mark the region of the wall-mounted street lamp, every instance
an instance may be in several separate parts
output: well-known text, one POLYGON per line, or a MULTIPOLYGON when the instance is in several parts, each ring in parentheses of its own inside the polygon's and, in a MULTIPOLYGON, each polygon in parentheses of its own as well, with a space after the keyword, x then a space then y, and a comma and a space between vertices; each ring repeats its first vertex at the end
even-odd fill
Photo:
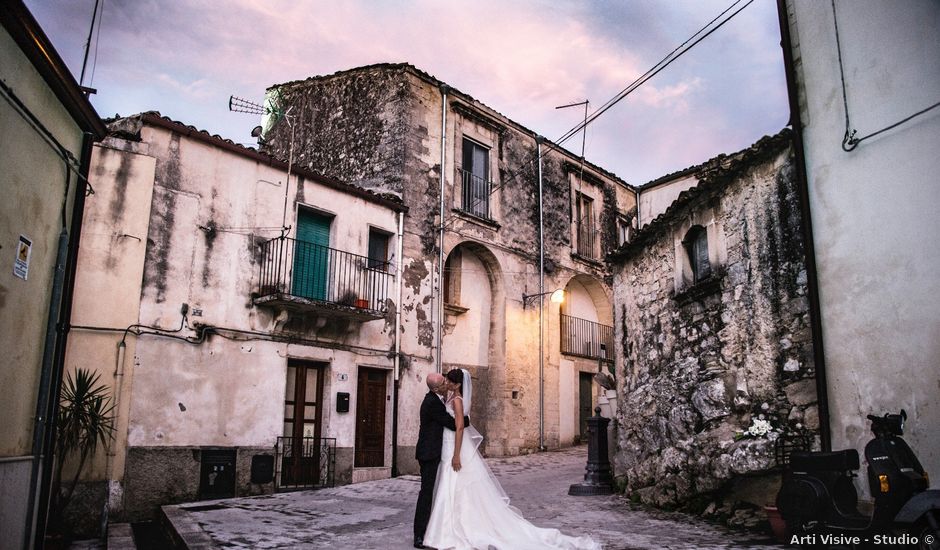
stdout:
POLYGON ((561 289, 557 289, 553 291, 534 294, 529 295, 524 293, 522 301, 524 310, 526 308, 531 299, 550 294, 550 302, 559 304, 564 302, 565 296, 565 290, 561 289))

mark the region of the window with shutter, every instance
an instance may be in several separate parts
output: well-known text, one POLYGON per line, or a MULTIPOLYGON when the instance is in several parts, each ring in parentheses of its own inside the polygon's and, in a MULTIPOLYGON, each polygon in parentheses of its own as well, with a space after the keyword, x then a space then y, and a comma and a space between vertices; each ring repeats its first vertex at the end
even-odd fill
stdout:
POLYGON ((689 264, 692 272, 692 282, 695 283, 705 279, 711 274, 711 268, 708 255, 708 247, 707 232, 705 228, 701 226, 693 226, 687 234, 683 242, 685 246, 689 264))

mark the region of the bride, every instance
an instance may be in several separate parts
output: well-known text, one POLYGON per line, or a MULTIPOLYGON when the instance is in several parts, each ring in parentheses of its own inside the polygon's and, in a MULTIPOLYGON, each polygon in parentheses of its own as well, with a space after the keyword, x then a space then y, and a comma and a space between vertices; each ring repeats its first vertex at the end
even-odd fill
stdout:
POLYGON ((543 549, 547 548, 596 550, 602 547, 588 536, 578 537, 566 536, 556 529, 536 527, 522 517, 518 510, 510 506, 508 497, 489 469, 478 448, 484 437, 472 426, 464 426, 463 416, 470 412, 472 393, 470 373, 464 369, 453 369, 446 374, 449 399, 445 408, 455 419, 457 431, 444 430, 441 459, 438 471, 431 514, 424 540, 426 547, 461 550, 497 548, 503 550, 543 549))

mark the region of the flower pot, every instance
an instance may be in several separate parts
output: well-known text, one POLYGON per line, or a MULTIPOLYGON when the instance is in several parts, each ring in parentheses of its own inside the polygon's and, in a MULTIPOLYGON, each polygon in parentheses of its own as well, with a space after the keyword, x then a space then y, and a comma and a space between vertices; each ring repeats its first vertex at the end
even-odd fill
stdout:
POLYGON ((366 299, 356 299, 355 302, 355 307, 363 309, 368 309, 369 307, 369 301, 366 299))
POLYGON ((776 506, 764 506, 763 509, 766 513, 770 524, 771 530, 776 540, 785 545, 789 540, 787 533, 787 525, 776 506))

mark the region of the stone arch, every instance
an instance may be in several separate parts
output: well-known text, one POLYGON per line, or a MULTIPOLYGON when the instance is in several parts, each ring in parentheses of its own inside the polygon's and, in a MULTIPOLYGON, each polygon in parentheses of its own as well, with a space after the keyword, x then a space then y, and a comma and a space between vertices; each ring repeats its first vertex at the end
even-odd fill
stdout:
POLYGON ((501 384, 504 377, 506 329, 505 324, 506 293, 501 264, 496 255, 485 245, 472 241, 462 241, 451 248, 445 260, 444 325, 442 364, 444 372, 453 368, 467 368, 473 377, 475 398, 470 422, 486 436, 490 420, 498 416, 501 384))
POLYGON ((598 371, 600 361, 610 361, 614 356, 613 311, 609 289, 598 279, 586 274, 577 274, 568 279, 564 287, 566 293, 564 302, 559 307, 557 338, 558 360, 558 426, 559 444, 564 445, 579 441, 583 442, 587 432, 586 419, 593 415, 593 408, 598 402, 598 387, 592 378, 598 371))
POLYGON ((596 278, 585 274, 577 274, 570 278, 565 285, 566 297, 565 301, 561 306, 561 312, 567 315, 577 315, 584 312, 583 306, 588 302, 593 308, 594 318, 587 319, 604 325, 613 326, 613 308, 611 296, 606 286, 596 278))

